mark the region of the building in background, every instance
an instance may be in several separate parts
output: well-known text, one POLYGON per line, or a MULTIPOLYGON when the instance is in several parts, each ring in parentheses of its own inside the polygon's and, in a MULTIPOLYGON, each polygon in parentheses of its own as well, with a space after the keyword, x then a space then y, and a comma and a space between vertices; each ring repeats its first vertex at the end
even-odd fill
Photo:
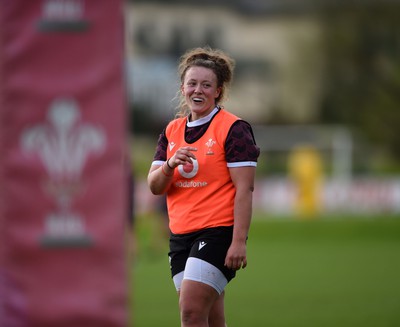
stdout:
POLYGON ((130 83, 130 93, 132 102, 140 107, 145 107, 155 113, 170 116, 176 104, 173 100, 179 85, 176 69, 177 58, 188 48, 207 45, 224 49, 233 55, 237 62, 235 77, 229 99, 226 105, 233 112, 253 122, 265 122, 279 116, 290 117, 291 122, 303 122, 314 118, 319 104, 323 62, 320 48, 321 28, 317 17, 312 13, 303 12, 289 17, 279 15, 266 18, 268 11, 263 14, 249 10, 243 12, 242 7, 209 5, 196 6, 189 3, 145 2, 138 1, 127 6, 128 75, 130 83))

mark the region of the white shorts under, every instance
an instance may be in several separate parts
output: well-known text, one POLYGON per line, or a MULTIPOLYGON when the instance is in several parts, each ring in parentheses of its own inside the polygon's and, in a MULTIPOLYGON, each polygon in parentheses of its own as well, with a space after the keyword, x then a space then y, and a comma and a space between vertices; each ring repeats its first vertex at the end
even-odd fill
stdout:
POLYGON ((226 278, 220 270, 213 265, 203 260, 193 257, 189 257, 186 263, 185 270, 173 276, 173 280, 175 285, 176 290, 179 291, 181 287, 182 279, 191 280, 203 283, 208 285, 212 287, 220 294, 222 293, 228 282, 226 278))

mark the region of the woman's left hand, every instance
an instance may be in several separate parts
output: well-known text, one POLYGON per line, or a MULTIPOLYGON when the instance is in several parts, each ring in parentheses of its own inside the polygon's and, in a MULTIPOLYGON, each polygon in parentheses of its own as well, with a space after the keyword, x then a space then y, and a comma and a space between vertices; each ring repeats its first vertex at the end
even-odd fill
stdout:
POLYGON ((225 260, 225 266, 230 269, 233 270, 238 270, 241 268, 245 268, 247 265, 246 247, 246 243, 232 243, 228 250, 225 260))

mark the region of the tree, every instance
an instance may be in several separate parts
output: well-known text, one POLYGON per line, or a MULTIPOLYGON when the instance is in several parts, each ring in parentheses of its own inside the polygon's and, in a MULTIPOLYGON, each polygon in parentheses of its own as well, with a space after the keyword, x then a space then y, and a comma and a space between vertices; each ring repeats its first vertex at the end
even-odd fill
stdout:
POLYGON ((400 125, 400 45, 399 41, 400 31, 400 21, 397 14, 400 8, 398 4, 369 6, 348 8, 345 12, 340 11, 324 15, 325 37, 325 46, 327 62, 325 88, 322 105, 321 118, 323 122, 347 124, 363 131, 369 140, 387 151, 396 160, 400 160, 400 134, 397 129, 400 125))

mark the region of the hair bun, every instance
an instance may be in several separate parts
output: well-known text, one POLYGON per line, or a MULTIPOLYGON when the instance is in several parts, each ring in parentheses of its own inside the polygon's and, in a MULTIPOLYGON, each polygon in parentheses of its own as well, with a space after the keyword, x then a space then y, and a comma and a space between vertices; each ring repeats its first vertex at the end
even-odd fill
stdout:
POLYGON ((198 60, 207 60, 214 61, 212 57, 209 54, 205 53, 196 53, 191 56, 187 58, 186 63, 189 64, 194 62, 198 60))

